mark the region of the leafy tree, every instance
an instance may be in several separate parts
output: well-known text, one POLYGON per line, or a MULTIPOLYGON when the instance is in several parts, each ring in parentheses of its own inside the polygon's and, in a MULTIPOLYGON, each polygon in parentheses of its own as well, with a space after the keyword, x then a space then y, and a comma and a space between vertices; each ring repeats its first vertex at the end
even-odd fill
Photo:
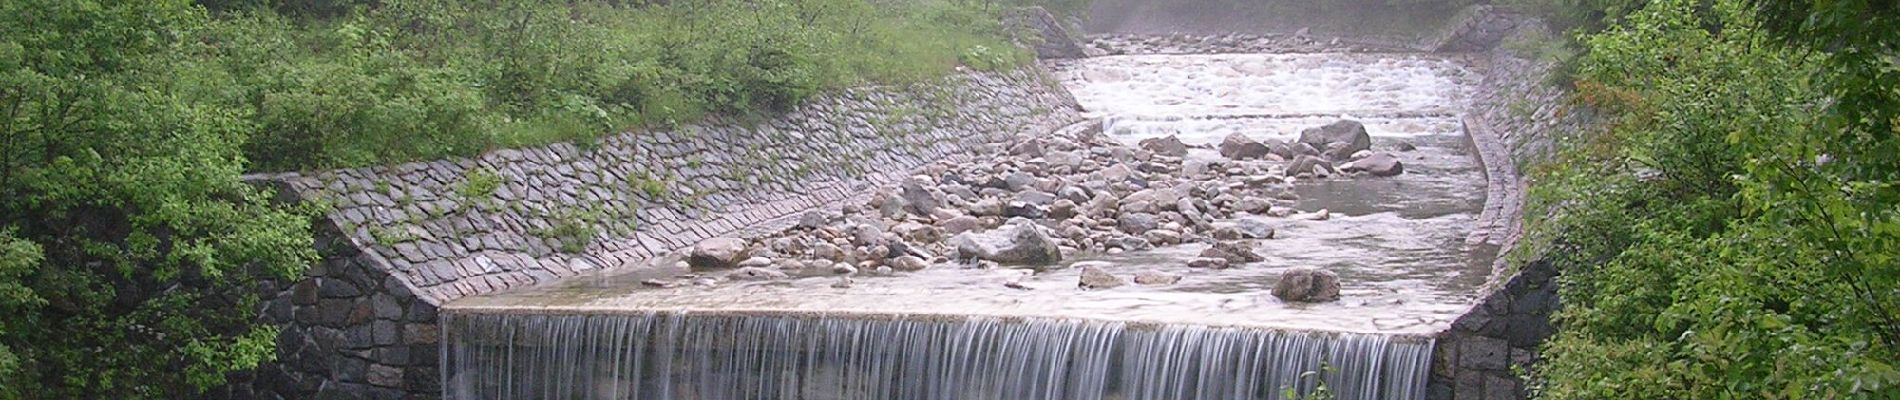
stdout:
POLYGON ((259 280, 294 277, 314 257, 304 216, 269 205, 264 196, 238 179, 245 165, 240 147, 253 125, 212 91, 226 83, 219 72, 181 56, 182 40, 205 23, 203 10, 185 1, 9 1, 0 2, 0 233, 0 294, 0 346, 0 382, 7 383, 0 395, 39 398, 181 398, 221 382, 226 372, 248 368, 270 357, 274 328, 252 325, 259 280))

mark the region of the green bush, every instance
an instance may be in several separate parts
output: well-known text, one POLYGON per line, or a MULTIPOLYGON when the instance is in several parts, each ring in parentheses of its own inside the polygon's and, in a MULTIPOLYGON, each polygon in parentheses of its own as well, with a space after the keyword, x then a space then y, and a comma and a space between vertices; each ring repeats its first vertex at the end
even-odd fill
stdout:
POLYGON ((231 7, 197 35, 196 59, 220 65, 236 84, 220 93, 260 126, 246 147, 255 171, 360 166, 473 154, 487 149, 583 140, 633 127, 685 123, 708 113, 763 114, 784 110, 821 91, 870 82, 907 83, 946 75, 963 60, 985 69, 1011 68, 1026 59, 1026 53, 1008 44, 998 11, 944 0, 869 2, 858 0, 705 1, 633 6, 618 2, 537 0, 491 4, 444 0, 410 0, 349 7, 349 12, 276 13, 284 4, 231 7), (986 49, 981 58, 965 59, 969 49, 986 49))
MULTIPOLYGON (((1763 18, 1815 21, 1803 27, 1824 27, 1834 9, 1814 16, 1773 14, 1779 2, 1658 0, 1634 4, 1617 2, 1594 13, 1609 16, 1603 31, 1582 35, 1575 77, 1578 102, 1602 112, 1601 126, 1536 173, 1531 216, 1529 243, 1562 269, 1558 329, 1535 372, 1535 394, 1552 399, 1654 398, 1815 398, 1880 399, 1900 397, 1900 259, 1900 153, 1893 129, 1900 124, 1900 73, 1893 68, 1895 53, 1876 38, 1862 44, 1822 31, 1792 34, 1764 30, 1763 18), (1884 54, 1868 64, 1861 51, 1884 54)), ((1891 23, 1900 13, 1860 9, 1855 18, 1891 23)))
POLYGON ((228 73, 217 65, 191 56, 179 38, 195 35, 208 22, 202 10, 184 1, 112 1, 96 2, 0 1, 0 136, 0 268, 0 372, 0 398, 184 398, 222 382, 226 373, 247 369, 273 356, 274 328, 256 325, 257 289, 264 281, 297 276, 314 257, 306 215, 269 204, 266 195, 238 180, 246 165, 240 146, 257 127, 249 112, 233 106, 228 73))

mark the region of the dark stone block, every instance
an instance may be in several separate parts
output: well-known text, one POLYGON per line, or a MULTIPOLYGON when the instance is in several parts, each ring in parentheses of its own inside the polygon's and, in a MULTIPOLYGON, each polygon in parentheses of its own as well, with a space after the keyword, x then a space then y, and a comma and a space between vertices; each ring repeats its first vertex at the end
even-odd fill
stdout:
POLYGON ((410 351, 409 346, 390 346, 378 347, 372 351, 372 357, 375 362, 382 364, 400 366, 410 365, 412 360, 410 356, 410 351))
POLYGON ((440 339, 439 327, 431 323, 410 323, 403 326, 403 340, 404 344, 438 344, 440 339))
POLYGON ((399 337, 397 323, 392 321, 384 320, 379 320, 370 324, 375 346, 385 346, 397 344, 399 337))
POLYGON ((408 353, 411 361, 416 365, 435 365, 440 363, 441 345, 410 345, 408 353))
POLYGON ((335 279, 319 278, 319 292, 322 297, 327 298, 353 298, 361 295, 363 293, 356 286, 344 280, 335 279))
POLYGON ((402 316, 411 322, 435 322, 435 305, 429 305, 428 301, 410 301, 409 306, 409 312, 402 316))
POLYGON ((332 377, 337 381, 344 383, 362 383, 365 381, 369 365, 368 361, 350 357, 334 357, 332 365, 332 377))
POLYGON ((352 326, 344 330, 344 342, 341 344, 343 348, 350 349, 366 349, 374 346, 374 341, 373 328, 367 324, 352 326))
POLYGON ((324 299, 318 303, 317 307, 321 315, 319 325, 335 328, 340 328, 346 325, 349 319, 349 315, 354 306, 353 302, 347 299, 324 299))
POLYGON ((365 324, 373 318, 374 314, 368 299, 356 299, 352 304, 346 319, 346 324, 352 326, 365 324))
POLYGON ((1428 385, 1426 398, 1429 400, 1452 400, 1454 392, 1450 384, 1442 381, 1433 381, 1428 385))
POLYGON ((316 306, 300 306, 294 308, 292 312, 295 323, 302 325, 316 325, 320 323, 322 319, 320 309, 316 306))
MULTIPOLYGON (((371 364, 367 367, 366 374, 366 378, 367 382, 375 386, 387 388, 393 388, 400 387, 403 383, 403 373, 402 369, 391 366, 379 364, 371 364)), ((377 398, 392 398, 387 396, 380 396, 377 398)))
POLYGON ((367 385, 351 383, 331 382, 326 382, 317 392, 313 399, 318 400, 366 400, 370 399, 367 392, 369 387, 367 385))
POLYGON ((401 278, 393 275, 385 277, 382 287, 383 292, 392 295, 403 293, 408 293, 409 289, 404 285, 401 278))
POLYGON ((394 297, 387 294, 379 293, 371 296, 370 305, 375 318, 385 320, 396 320, 402 318, 403 310, 394 297))
POLYGON ((296 392, 289 397, 296 398, 314 398, 321 388, 325 380, 313 375, 303 374, 297 374, 290 377, 295 380, 296 392))
POLYGON ((374 387, 369 387, 365 392, 367 396, 372 399, 401 399, 406 394, 396 388, 374 387))
POLYGON ((1483 396, 1485 400, 1519 400, 1525 398, 1516 379, 1503 375, 1492 375, 1486 377, 1485 388, 1483 396))
POLYGON ((305 279, 292 286, 291 300, 297 305, 310 305, 317 304, 319 299, 317 279, 305 279))
POLYGON ((1459 372, 1453 383, 1454 394, 1452 398, 1456 400, 1483 400, 1484 385, 1486 376, 1481 372, 1473 370, 1464 370, 1459 372))
POLYGON ((1508 371, 1509 354, 1510 349, 1508 343, 1502 340, 1487 337, 1471 336, 1463 339, 1458 354, 1460 359, 1459 366, 1465 369, 1485 371, 1508 371))
POLYGON ((276 325, 286 324, 292 321, 294 308, 288 298, 277 298, 265 303, 263 315, 267 324, 276 325))

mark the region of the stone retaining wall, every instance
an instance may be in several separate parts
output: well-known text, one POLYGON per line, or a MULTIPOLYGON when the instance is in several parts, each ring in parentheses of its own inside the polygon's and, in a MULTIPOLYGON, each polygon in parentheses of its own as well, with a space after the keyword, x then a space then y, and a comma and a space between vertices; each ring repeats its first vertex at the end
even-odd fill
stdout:
POLYGON ((1559 307, 1555 267, 1541 260, 1515 265, 1509 260, 1534 258, 1507 254, 1518 247, 1527 182, 1518 173, 1551 154, 1564 137, 1588 122, 1590 116, 1564 104, 1565 92, 1549 83, 1555 66, 1520 51, 1525 43, 1552 38, 1541 23, 1516 14, 1487 8, 1489 15, 1473 15, 1465 26, 1480 33, 1451 33, 1439 47, 1469 52, 1468 46, 1482 46, 1478 61, 1487 73, 1480 92, 1465 120, 1465 127, 1484 161, 1489 191, 1485 209, 1469 242, 1504 249, 1494 266, 1492 278, 1470 310, 1455 321, 1447 332, 1441 333, 1434 350, 1433 369, 1428 391, 1430 399, 1525 399, 1524 386, 1514 369, 1529 369, 1535 361, 1538 346, 1555 331, 1549 318, 1559 307))
POLYGON ((714 121, 680 128, 624 133, 588 143, 493 151, 478 157, 313 173, 254 176, 252 181, 276 188, 282 201, 321 202, 332 208, 317 224, 318 246, 324 257, 302 280, 264 287, 263 322, 280 326, 278 361, 237 377, 222 398, 439 398, 437 309, 455 299, 538 284, 587 272, 627 267, 711 237, 760 235, 801 212, 853 197, 870 185, 894 181, 922 163, 988 153, 995 142, 1017 134, 1040 134, 1080 119, 1074 99, 1039 68, 1000 73, 969 73, 928 84, 853 89, 815 99, 775 119, 757 122, 714 121))

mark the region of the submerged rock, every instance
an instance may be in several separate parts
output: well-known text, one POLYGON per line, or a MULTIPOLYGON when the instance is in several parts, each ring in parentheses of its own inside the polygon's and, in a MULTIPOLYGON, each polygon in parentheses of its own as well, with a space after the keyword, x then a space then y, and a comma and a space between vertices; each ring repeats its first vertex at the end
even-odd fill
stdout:
POLYGON ((1182 279, 1182 275, 1153 271, 1144 271, 1136 274, 1134 278, 1134 282, 1141 285, 1168 285, 1177 283, 1182 279))
POLYGON ((727 279, 738 280, 768 280, 783 279, 789 276, 785 273, 780 271, 757 267, 744 267, 727 274, 727 279))
POLYGON ((1338 300, 1340 295, 1340 283, 1337 274, 1330 271, 1304 267, 1290 269, 1282 274, 1272 289, 1270 294, 1284 301, 1293 302, 1328 302, 1338 300))
POLYGON ((1261 261, 1265 259, 1253 251, 1252 247, 1244 242, 1232 241, 1216 243, 1200 253, 1200 257, 1224 259, 1234 265, 1261 261))
POLYGON ((1234 226, 1240 233, 1242 238, 1249 239, 1270 239, 1275 237, 1276 229, 1264 222, 1252 219, 1240 219, 1234 226))
POLYGON ((928 268, 929 263, 921 258, 916 256, 907 256, 896 257, 890 261, 889 266, 896 271, 920 271, 928 268))
POLYGON ((831 265, 831 272, 835 274, 846 275, 857 274, 859 271, 856 267, 848 263, 840 262, 836 262, 831 265))
POLYGON ((953 237, 950 242, 957 250, 959 257, 969 259, 989 260, 1009 264, 1047 264, 1061 261, 1060 245, 1039 227, 1027 219, 1016 218, 1011 220, 1002 227, 986 232, 964 232, 953 237))
POLYGON ((1229 268, 1230 264, 1228 260, 1224 258, 1206 257, 1199 257, 1188 260, 1187 266, 1191 268, 1210 269, 1224 269, 1229 268))
POLYGON ((693 246, 686 261, 691 268, 702 269, 722 269, 736 267, 741 260, 745 259, 746 245, 745 241, 734 238, 712 238, 701 241, 693 246))
POLYGON ((774 261, 770 258, 764 257, 750 257, 738 263, 737 266, 742 268, 749 267, 766 267, 772 265, 774 261))
POLYGON ((1380 152, 1371 154, 1361 159, 1342 165, 1339 169, 1346 172, 1364 172, 1373 176, 1384 177, 1395 176, 1403 173, 1403 163, 1393 156, 1387 153, 1380 152))

